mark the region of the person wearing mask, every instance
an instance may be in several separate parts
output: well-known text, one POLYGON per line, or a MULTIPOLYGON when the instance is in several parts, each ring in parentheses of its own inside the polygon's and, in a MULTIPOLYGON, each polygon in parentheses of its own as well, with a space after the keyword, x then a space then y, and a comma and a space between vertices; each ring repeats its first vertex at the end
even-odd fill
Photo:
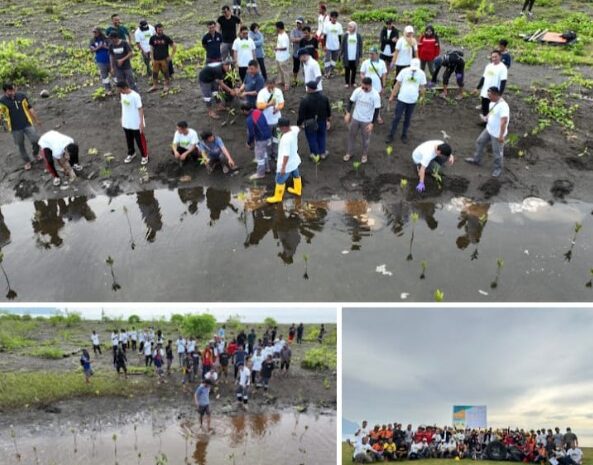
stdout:
POLYGON ((349 127, 347 152, 342 159, 346 162, 351 160, 354 149, 355 142, 359 132, 361 133, 362 143, 362 150, 361 163, 365 164, 368 160, 368 152, 370 140, 374 125, 377 121, 378 116, 381 105, 381 99, 379 93, 372 88, 372 80, 368 77, 363 78, 361 87, 354 90, 349 100, 344 120, 349 127))
POLYGON ((498 50, 494 50, 490 56, 490 63, 486 65, 484 72, 478 84, 476 92, 479 92, 481 99, 481 112, 483 117, 487 116, 490 110, 490 104, 491 102, 488 97, 489 88, 496 87, 501 95, 503 94, 506 86, 508 72, 507 68, 501 60, 501 52, 498 50))
POLYGON ((99 71, 101 82, 106 92, 106 95, 111 96, 112 92, 110 74, 110 69, 109 42, 100 28, 96 27, 93 30, 93 36, 90 40, 89 48, 95 59, 95 62, 99 71))
POLYGON ((321 93, 317 91, 317 81, 311 81, 306 84, 307 91, 305 97, 300 101, 298 115, 297 126, 304 128, 310 151, 310 159, 315 160, 319 157, 324 161, 327 157, 326 143, 327 139, 327 132, 331 123, 331 106, 328 98, 321 93))
POLYGON ((385 25, 381 31, 380 36, 380 59, 384 61, 388 69, 391 69, 392 62, 396 44, 399 37, 399 31, 394 25, 392 19, 386 19, 385 25))
POLYGON ((176 45, 170 37, 164 34, 164 29, 162 24, 157 24, 155 27, 156 34, 151 37, 149 41, 151 53, 152 67, 153 71, 152 76, 152 86, 148 92, 154 92, 158 87, 158 82, 159 74, 162 73, 164 77, 164 84, 163 91, 168 93, 170 80, 170 64, 176 52, 176 45))
POLYGON ((221 48, 222 40, 223 42, 222 35, 216 29, 216 22, 211 20, 207 22, 207 28, 208 32, 202 37, 202 45, 206 53, 206 65, 214 65, 222 62, 221 48))
POLYGON ((434 64, 434 72, 431 81, 434 87, 437 82, 440 69, 444 67, 443 78, 443 91, 441 96, 445 98, 448 96, 448 87, 450 78, 454 73, 459 90, 459 92, 456 99, 462 99, 464 95, 464 79, 465 63, 462 51, 454 51, 446 53, 445 55, 436 58, 434 64))
POLYGON ((293 181, 293 188, 288 188, 288 192, 300 197, 302 193, 302 182, 299 170, 299 166, 301 162, 298 152, 298 136, 299 130, 298 126, 291 126, 289 118, 281 118, 278 122, 278 128, 281 134, 278 150, 275 191, 273 196, 266 198, 266 203, 277 203, 282 202, 286 183, 291 177, 293 181))
POLYGON ((199 157, 199 152, 197 148, 199 141, 197 133, 194 129, 189 128, 187 121, 179 121, 177 124, 171 147, 173 156, 182 166, 187 160, 192 159, 197 162, 199 157))
POLYGON ((278 84, 284 87, 284 91, 288 91, 290 87, 290 68, 291 64, 290 43, 290 39, 285 30, 285 25, 281 20, 275 23, 277 35, 277 40, 275 50, 275 55, 279 78, 278 80, 278 84))
POLYGON ((291 31, 290 36, 290 40, 292 45, 293 53, 292 51, 293 69, 293 86, 297 86, 297 78, 301 65, 300 60, 298 56, 298 52, 300 45, 300 43, 304 36, 303 28, 304 18, 300 16, 296 19, 295 28, 291 31))
POLYGON ((26 94, 17 91, 16 86, 10 83, 3 83, 3 95, 0 99, 0 119, 5 123, 8 130, 12 135, 15 144, 18 148, 22 159, 24 162, 24 170, 27 171, 31 169, 31 164, 35 158, 42 160, 43 156, 39 154, 39 147, 38 143, 39 137, 34 125, 40 125, 40 121, 36 112, 33 108, 26 94), (33 157, 28 154, 25 144, 25 137, 28 138, 32 145, 33 157))
POLYGON ((355 88, 356 75, 359 63, 362 56, 363 46, 363 40, 361 35, 358 31, 356 22, 352 21, 347 24, 347 32, 341 37, 341 58, 344 65, 345 73, 345 88, 355 88))
POLYGON ((249 102, 242 104, 241 109, 246 118, 247 131, 248 135, 247 142, 247 146, 254 150, 257 167, 256 172, 250 176, 249 180, 255 180, 264 178, 266 173, 270 171, 270 166, 267 152, 269 144, 271 145, 272 134, 263 112, 259 109, 255 109, 249 102))
POLYGON ((237 36, 237 28, 241 23, 240 18, 232 13, 229 5, 222 6, 222 15, 217 20, 218 28, 218 32, 220 32, 222 37, 222 41, 220 49, 221 51, 221 61, 224 61, 231 56, 232 46, 237 36))
POLYGON ((419 192, 425 192, 425 181, 426 171, 431 172, 435 170, 439 170, 443 165, 451 166, 454 162, 454 157, 452 153, 451 145, 440 140, 431 140, 423 143, 416 147, 412 154, 412 159, 416 167, 419 179, 416 189, 419 192))
MULTIPOLYGON (((82 171, 82 167, 79 163, 79 147, 72 138, 55 130, 51 130, 43 134, 39 139, 38 143, 45 158, 47 171, 53 176, 53 186, 59 186, 62 182, 55 166, 56 161, 63 171, 68 176, 70 181, 74 181, 76 177, 75 171, 82 171)), ((65 186, 68 181, 64 181, 65 186)))
POLYGON ((403 126, 401 139, 403 143, 407 143, 408 139, 408 132, 415 106, 419 99, 423 99, 425 94, 427 81, 425 73, 420 68, 420 59, 413 58, 410 66, 402 70, 396 77, 396 83, 389 98, 391 104, 397 97, 397 101, 391 127, 386 143, 389 144, 393 141, 401 117, 404 116, 403 126))
POLYGON ((255 55, 257 60, 259 64, 260 71, 265 81, 267 81, 267 72, 265 64, 264 39, 264 35, 261 33, 259 24, 253 22, 250 26, 249 37, 255 45, 255 55))
POLYGON ((241 26, 239 36, 234 41, 232 47, 234 63, 238 68, 241 81, 244 82, 249 64, 252 60, 256 60, 255 50, 256 48, 254 42, 249 37, 249 32, 247 26, 241 26))
POLYGON ((342 25, 337 20, 339 15, 337 11, 332 11, 330 14, 330 21, 324 25, 324 49, 325 53, 324 64, 324 71, 325 77, 329 79, 332 75, 340 55, 341 39, 343 32, 342 25))
POLYGON ((410 24, 404 28, 404 35, 397 40, 393 59, 396 70, 396 78, 402 69, 410 66, 412 59, 418 55, 418 47, 417 42, 414 36, 414 29, 410 24))
POLYGON ((147 76, 151 76, 152 72, 151 61, 151 49, 149 41, 152 36, 156 34, 155 28, 151 25, 145 20, 142 20, 139 22, 139 26, 134 33, 134 37, 136 45, 141 54, 144 63, 146 67, 147 76))
POLYGON ((421 62, 421 69, 424 73, 427 66, 431 79, 434 74, 434 61, 440 54, 440 44, 438 36, 435 31, 433 26, 429 24, 421 35, 418 42, 418 57, 421 62))
POLYGON ((487 143, 490 142, 492 147, 492 153, 494 158, 492 176, 497 177, 502 176, 504 156, 504 146, 505 138, 508 132, 508 127, 510 119, 510 110, 508 104, 502 97, 501 92, 498 88, 493 86, 488 89, 487 97, 490 101, 488 115, 481 117, 486 124, 485 128, 478 137, 476 141, 476 149, 473 157, 465 158, 465 162, 478 166, 481 164, 483 153, 487 143))

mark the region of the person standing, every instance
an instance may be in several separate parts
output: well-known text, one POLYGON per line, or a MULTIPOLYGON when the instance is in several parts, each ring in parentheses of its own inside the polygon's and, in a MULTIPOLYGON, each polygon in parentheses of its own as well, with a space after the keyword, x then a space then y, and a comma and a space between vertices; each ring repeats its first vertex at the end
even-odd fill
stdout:
POLYGON ((128 42, 121 39, 117 32, 113 31, 109 36, 111 43, 109 51, 110 55, 111 71, 117 82, 126 82, 133 91, 138 92, 131 64, 131 59, 133 55, 133 51, 128 42))
POLYGON ((93 347, 94 355, 97 355, 97 353, 102 354, 101 350, 100 341, 99 335, 97 334, 95 330, 93 330, 91 336, 91 340, 93 347))
MULTIPOLYGON (((379 58, 379 50, 375 47, 371 47, 370 52, 370 58, 363 62, 360 69, 361 79, 371 77, 373 89, 375 90, 382 96, 385 88, 388 71, 387 65, 383 60, 379 58)), ((380 113, 377 119, 378 124, 383 124, 383 120, 380 113)))
POLYGON ((435 31, 433 26, 429 24, 426 27, 424 32, 420 37, 418 43, 418 57, 421 62, 421 69, 424 73, 427 66, 431 77, 434 75, 434 61, 440 54, 440 42, 438 36, 435 31))
POLYGON ((533 5, 534 7, 535 0, 524 0, 523 6, 520 15, 521 16, 527 15, 529 19, 532 19, 533 15, 532 11, 533 5))
POLYGON ((254 14, 256 16, 261 16, 258 10, 257 0, 247 0, 247 5, 246 3, 247 8, 247 12, 249 15, 254 14), (252 12, 253 9, 253 13, 252 12))
POLYGON ((82 366, 86 384, 90 384, 90 378, 93 374, 91 366, 91 362, 89 352, 85 349, 83 347, 80 360, 81 366, 82 366))
POLYGON ((308 49, 309 54, 316 60, 319 58, 318 52, 319 42, 317 38, 312 34, 311 27, 307 25, 303 27, 303 37, 298 45, 297 52, 297 57, 300 58, 300 54, 299 53, 301 49, 308 49))
POLYGON ((150 41, 151 37, 155 35, 156 32, 154 27, 147 22, 147 21, 143 19, 139 22, 139 26, 134 33, 135 42, 141 54, 144 63, 146 67, 147 76, 151 76, 152 72, 151 63, 151 52, 150 41))
POLYGON ((268 355, 262 363, 260 378, 261 376, 261 383, 263 387, 265 392, 267 392, 269 387, 269 383, 272 376, 273 371, 275 367, 275 364, 271 355, 268 355))
POLYGON ((379 93, 372 88, 372 80, 368 77, 363 78, 361 87, 355 89, 349 100, 344 120, 349 127, 347 152, 342 159, 346 162, 351 160, 356 138, 360 131, 362 140, 362 150, 361 163, 365 164, 368 160, 368 152, 370 140, 374 125, 376 123, 381 105, 381 99, 379 93))
POLYGON ((329 22, 330 18, 327 11, 327 7, 325 3, 320 3, 319 6, 317 25, 316 37, 322 46, 324 46, 324 38, 323 40, 324 35, 325 25, 329 22))
POLYGON ((296 18, 295 27, 290 34, 290 39, 292 46, 293 51, 292 55, 293 67, 293 86, 297 86, 297 79, 301 64, 298 54, 300 43, 304 36, 303 28, 304 18, 300 16, 296 18))
POLYGON ((275 50, 275 57, 278 70, 278 83, 284 87, 284 91, 288 91, 290 87, 290 67, 291 63, 290 44, 290 39, 285 30, 285 25, 281 20, 275 23, 277 35, 277 40, 275 50))
POLYGON ((396 83, 389 98, 390 103, 394 101, 397 95, 397 101, 391 127, 386 143, 389 144, 393 141, 401 117, 404 116, 403 126, 401 139, 403 143, 407 143, 408 139, 408 132, 413 112, 416 105, 419 99, 423 99, 426 91, 426 85, 427 81, 425 73, 420 68, 420 59, 414 58, 411 63, 411 66, 404 69, 397 75, 396 83))
POLYGON ((252 328, 247 336, 247 340, 248 354, 251 356, 254 352, 254 348, 256 340, 256 335, 255 330, 256 329, 252 328))
POLYGON ((394 25, 392 19, 386 19, 385 25, 381 31, 380 36, 380 46, 381 52, 380 59, 384 61, 389 70, 391 67, 396 44, 399 37, 399 31, 394 25))
POLYGON ((316 92, 322 92, 323 88, 323 84, 322 83, 323 77, 319 63, 312 57, 311 50, 309 47, 305 47, 298 50, 298 55, 303 65, 303 73, 305 81, 305 84, 309 82, 317 82, 317 88, 316 92))
POLYGON ((133 325, 130 335, 131 345, 131 349, 132 351, 136 351, 137 349, 137 342, 138 338, 137 331, 133 325))
POLYGON ((325 77, 329 79, 332 75, 340 55, 341 38, 343 34, 343 29, 341 24, 337 20, 339 13, 333 10, 330 14, 330 21, 324 25, 324 31, 325 54, 324 65, 324 71, 325 77))
POLYGON ((300 323, 297 328, 297 344, 302 344, 304 332, 304 327, 303 323, 300 323))
POLYGON ((249 64, 252 60, 256 60, 255 48, 256 49, 254 42, 249 37, 249 32, 247 26, 241 26, 239 36, 234 41, 232 47, 234 63, 238 68, 241 81, 244 82, 249 64))
POLYGON ((145 367, 148 367, 152 365, 153 359, 153 350, 152 352, 153 342, 149 339, 148 338, 145 342, 143 349, 143 352, 145 360, 145 367))
POLYGON ((39 147, 38 143, 39 137, 34 125, 40 125, 39 119, 26 94, 17 91, 16 86, 10 83, 3 83, 3 95, 0 99, 0 119, 5 122, 8 130, 12 135, 15 144, 18 148, 23 161, 25 170, 30 170, 35 157, 40 161, 39 147), (25 144, 25 137, 28 138, 32 146, 33 158, 28 153, 25 144))
POLYGON ((451 165, 455 162, 450 145, 440 140, 430 140, 419 145, 412 153, 412 159, 416 167, 419 179, 416 189, 419 192, 424 192, 425 188, 425 176, 427 171, 431 172, 435 170, 439 170, 444 165, 451 165))
POLYGON ((278 139, 277 132, 277 124, 282 115, 281 112, 283 110, 285 102, 282 90, 276 86, 276 82, 274 78, 269 78, 266 83, 265 87, 259 91, 256 101, 256 107, 263 112, 266 120, 271 132, 272 138, 272 142, 270 146, 270 150, 268 154, 271 160, 275 160, 277 156, 278 139))
POLYGON ((498 50, 500 51, 501 55, 501 60, 505 65, 508 69, 510 69, 512 62, 512 57, 509 50, 508 49, 508 40, 504 39, 500 39, 498 43, 498 50))
POLYGON ((230 56, 231 56, 232 46, 237 36, 237 28, 241 23, 240 18, 232 14, 229 5, 222 6, 222 15, 217 20, 218 27, 222 37, 222 41, 220 49, 221 51, 221 61, 223 61, 230 56))
POLYGON ((356 75, 359 62, 362 56, 363 44, 363 40, 361 34, 358 33, 356 22, 352 21, 347 24, 347 33, 342 36, 341 43, 341 49, 340 54, 344 65, 345 73, 345 88, 355 88, 356 75))
POLYGON ((129 43, 131 43, 131 37, 129 32, 127 28, 121 24, 121 20, 120 15, 116 13, 111 15, 111 20, 112 24, 106 28, 105 33, 106 37, 111 37, 111 33, 115 32, 120 39, 129 43))
POLYGON ((207 432, 212 432, 211 425, 211 417, 210 402, 209 397, 212 384, 211 380, 203 380, 198 387, 195 392, 194 399, 198 412, 200 420, 200 428, 204 430, 203 423, 203 419, 205 415, 206 417, 207 424, 206 429, 207 432))
POLYGON ((508 132, 508 127, 510 119, 510 110, 506 101, 502 98, 500 90, 496 87, 489 87, 487 95, 490 102, 488 114, 482 118, 486 124, 486 128, 481 132, 476 141, 476 149, 473 157, 466 158, 465 161, 476 166, 480 166, 483 153, 487 143, 490 141, 494 158, 492 176, 495 177, 500 177, 503 169, 504 153, 504 144, 505 138, 508 132))
POLYGON ((325 335, 326 331, 324 324, 321 324, 318 336, 318 343, 322 344, 323 343, 323 339, 325 335))
POLYGON ((245 410, 247 409, 249 394, 249 389, 251 382, 251 373, 249 368, 242 364, 237 368, 239 368, 237 381, 238 385, 236 392, 237 401, 242 404, 245 410))
POLYGON ((55 166, 56 160, 63 171, 68 175, 70 181, 74 181, 76 177, 75 171, 81 171, 82 167, 79 163, 79 147, 72 138, 57 131, 52 130, 43 134, 40 138, 38 142, 44 156, 47 170, 53 178, 53 186, 59 186, 62 182, 55 166))
POLYGON ((181 121, 177 123, 176 130, 171 147, 173 155, 182 165, 189 159, 192 159, 197 162, 199 158, 199 152, 197 147, 199 142, 199 139, 197 133, 194 129, 189 128, 187 121, 181 121))
POLYGON ((100 28, 96 27, 93 30, 93 37, 91 38, 89 47, 92 54, 94 54, 95 62, 99 71, 101 82, 108 96, 112 96, 110 73, 110 66, 109 43, 107 39, 100 28))
POLYGON ((397 40, 395 48, 394 58, 394 62, 396 69, 396 77, 402 69, 409 67, 413 58, 417 56, 418 50, 417 42, 414 36, 414 29, 410 24, 404 28, 404 35, 397 40))
POLYGON ((247 133, 248 133, 247 144, 249 148, 254 150, 257 167, 255 173, 249 177, 250 181, 264 178, 266 173, 270 171, 270 165, 267 152, 268 148, 271 144, 272 134, 263 112, 259 109, 255 109, 250 103, 247 102, 242 105, 241 110, 246 117, 247 133))
POLYGON ((267 72, 265 64, 264 37, 264 36, 260 31, 260 26, 256 23, 252 23, 250 27, 249 38, 254 42, 255 46, 255 55, 257 60, 259 64, 260 71, 265 81, 267 81, 267 72))
POLYGON ((121 95, 121 102, 122 114, 121 123, 126 137, 127 147, 127 155, 123 163, 130 164, 136 157, 134 141, 139 148, 141 155, 141 165, 145 165, 149 162, 147 144, 145 134, 144 110, 141 98, 139 94, 131 89, 126 81, 117 81, 117 87, 121 95))
POLYGON ((288 118, 281 118, 278 122, 278 127, 282 135, 280 139, 278 150, 277 170, 274 196, 266 198, 266 203, 277 203, 282 202, 285 189, 285 185, 288 179, 292 178, 293 182, 293 188, 288 188, 288 192, 300 197, 302 193, 302 181, 299 171, 299 167, 301 160, 298 154, 298 136, 299 130, 298 126, 291 127, 290 122, 288 118))
POLYGON ((222 36, 216 29, 216 22, 211 20, 207 22, 207 27, 208 31, 202 38, 202 45, 206 53, 206 64, 208 65, 220 63, 222 61, 221 52, 222 36))
POLYGON ((113 356, 113 364, 115 367, 116 361, 117 350, 119 342, 119 337, 117 331, 118 330, 113 330, 111 334, 111 340, 113 356))
POLYGON ((292 352, 290 347, 289 344, 284 344, 280 352, 280 372, 282 373, 283 369, 285 374, 288 374, 289 369, 292 355, 292 352))
POLYGON ((179 366, 182 367, 186 352, 186 341, 181 334, 180 334, 176 342, 178 358, 179 366))
POLYGON ((174 359, 173 349, 172 344, 172 340, 168 340, 168 342, 165 348, 166 355, 167 369, 167 374, 170 375, 171 371, 172 364, 174 359))
POLYGON ((124 350, 120 342, 117 347, 115 358, 115 366, 118 376, 120 373, 120 371, 124 371, 125 379, 127 379, 127 358, 124 350))
POLYGON ((251 359, 252 364, 251 375, 251 384, 259 388, 260 382, 260 374, 262 367, 263 362, 265 359, 263 355, 262 356, 262 351, 261 347, 257 347, 251 359))
POLYGON ((310 151, 310 158, 315 160, 318 156, 324 161, 327 157, 326 145, 327 137, 327 131, 331 124, 331 106, 328 98, 317 90, 317 84, 315 81, 307 82, 307 93, 300 103, 297 122, 297 126, 304 128, 310 151))
POLYGON ((164 34, 164 27, 160 23, 155 26, 156 34, 151 37, 149 41, 152 64, 152 86, 148 92, 154 92, 158 87, 158 83, 159 73, 162 73, 164 77, 164 84, 163 91, 166 92, 169 90, 170 76, 170 63, 171 63, 176 51, 176 45, 170 37, 164 34))
POLYGON ((504 92, 508 75, 508 69, 501 60, 501 52, 497 50, 491 51, 490 59, 490 63, 486 65, 484 72, 478 84, 477 89, 479 91, 481 99, 481 112, 483 117, 487 116, 490 110, 490 104, 491 102, 488 97, 489 88, 496 87, 501 96, 504 92))

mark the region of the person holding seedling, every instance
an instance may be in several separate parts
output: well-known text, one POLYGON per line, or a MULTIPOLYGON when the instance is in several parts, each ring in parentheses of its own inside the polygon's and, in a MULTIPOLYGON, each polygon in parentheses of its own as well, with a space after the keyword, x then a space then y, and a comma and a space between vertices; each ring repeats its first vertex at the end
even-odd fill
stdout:
POLYGON ((71 137, 53 130, 45 133, 39 138, 38 144, 45 158, 46 168, 53 178, 53 185, 58 186, 61 184, 67 185, 68 181, 62 181, 56 169, 55 162, 57 162, 62 171, 67 174, 70 181, 74 181, 76 177, 75 171, 82 171, 82 167, 79 163, 79 148, 77 143, 71 137))
POLYGON ((419 145, 412 153, 412 159, 417 168, 417 172, 419 177, 419 181, 416 187, 416 191, 421 192, 425 192, 425 177, 427 171, 431 172, 435 170, 439 171, 441 167, 446 165, 449 166, 453 165, 454 159, 451 146, 446 142, 439 140, 430 140, 419 145))

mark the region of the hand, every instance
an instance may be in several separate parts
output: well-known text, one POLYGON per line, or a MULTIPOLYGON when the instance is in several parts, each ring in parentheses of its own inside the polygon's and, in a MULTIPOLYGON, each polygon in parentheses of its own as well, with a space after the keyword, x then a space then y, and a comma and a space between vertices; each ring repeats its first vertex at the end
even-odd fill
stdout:
POLYGON ((394 96, 391 95, 388 100, 389 103, 393 103, 395 99, 394 96))
POLYGON ((250 150, 253 150, 254 147, 248 143, 246 143, 246 147, 250 150))
POLYGON ((344 116, 344 122, 347 124, 349 124, 351 119, 351 117, 350 113, 346 113, 344 116))
POLYGON ((140 122, 140 124, 139 129, 140 133, 144 133, 145 129, 145 125, 144 122, 140 122))
POLYGON ((505 138, 504 136, 503 136, 501 136, 497 138, 498 142, 502 144, 503 142, 504 144, 505 138))
POLYGON ((170 56, 169 55, 166 59, 167 62, 171 62, 172 61, 172 57, 170 56))
POLYGON ((233 169, 234 169, 236 165, 234 161, 234 160, 229 158, 228 163, 229 167, 233 169))
POLYGON ((331 128, 331 122, 329 119, 326 124, 327 131, 328 130, 332 129, 331 128))
POLYGON ((121 59, 117 60, 118 67, 119 65, 120 67, 124 64, 125 60, 126 59, 121 59))
POLYGON ((285 175, 285 168, 281 168, 280 175, 283 176, 285 175))
POLYGON ((365 129, 365 130, 367 134, 371 134, 374 126, 373 123, 369 123, 365 129))
POLYGON ((174 157, 177 159, 179 159, 181 156, 178 151, 174 151, 174 157))
POLYGON ((474 89, 472 92, 473 95, 477 95, 479 94, 479 90, 478 89, 474 89))
POLYGON ((425 186, 424 182, 420 181, 417 185, 416 187, 416 191, 419 192, 424 192, 425 190, 425 186))

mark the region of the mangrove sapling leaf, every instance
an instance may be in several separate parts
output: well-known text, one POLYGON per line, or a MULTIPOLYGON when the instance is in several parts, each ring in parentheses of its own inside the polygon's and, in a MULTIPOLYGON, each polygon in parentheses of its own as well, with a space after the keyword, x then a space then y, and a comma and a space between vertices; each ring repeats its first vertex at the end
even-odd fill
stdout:
POLYGON ((490 285, 491 289, 495 289, 498 287, 498 283, 500 276, 502 270, 504 266, 504 260, 502 257, 498 257, 500 258, 497 258, 497 269, 495 277, 493 281, 492 281, 490 285))
POLYGON ((427 262, 428 261, 425 260, 421 261, 421 273, 420 278, 421 280, 425 279, 425 275, 427 267, 427 262))
POLYGON ((413 259, 412 251, 415 232, 415 226, 419 218, 419 214, 417 212, 413 212, 411 215, 412 226, 412 230, 409 247, 409 253, 407 257, 406 258, 407 261, 412 261, 413 259))
POLYGON ((392 155, 393 153, 393 146, 389 145, 386 148, 386 153, 388 157, 392 155))
POLYGON ((442 189, 442 177, 440 173, 440 170, 438 166, 434 166, 431 175, 432 173, 432 176, 436 181, 438 185, 439 189, 442 189))
POLYGON ((114 452, 115 462, 117 465, 117 434, 114 433, 112 436, 112 439, 114 443, 114 452))
MULTIPOLYGON (((114 271, 114 259, 110 256, 106 259, 106 263, 110 268, 110 270, 112 278, 112 290, 115 292, 121 289, 121 284, 117 283, 114 271)), ((115 438, 114 441, 116 440, 115 438)))
POLYGON ((318 177, 318 168, 320 164, 321 158, 321 156, 319 155, 312 155, 311 158, 314 163, 315 168, 316 180, 318 177))
POLYGON ((444 301, 444 299, 445 295, 443 291, 439 289, 436 289, 433 296, 435 301, 439 303, 444 301))
POLYGON ((88 153, 89 156, 94 156, 98 155, 98 149, 94 147, 90 147, 92 148, 89 148, 87 153, 88 153))
POLYGON ((582 224, 578 222, 576 222, 573 230, 574 232, 571 240, 571 244, 569 249, 564 255, 565 260, 569 262, 571 261, 574 247, 576 243, 577 236, 582 228, 582 224))
POLYGON ((75 455, 77 452, 77 443, 76 430, 73 428, 71 428, 71 432, 73 436, 73 451, 75 455))
POLYGON ((7 291, 6 298, 9 300, 13 300, 18 296, 17 292, 13 289, 11 287, 8 275, 4 267, 3 262, 4 254, 0 249, 0 269, 2 272, 5 278, 7 286, 7 291))
POLYGON ((359 169, 361 166, 361 162, 359 161, 354 161, 352 165, 357 175, 359 171, 359 169))

